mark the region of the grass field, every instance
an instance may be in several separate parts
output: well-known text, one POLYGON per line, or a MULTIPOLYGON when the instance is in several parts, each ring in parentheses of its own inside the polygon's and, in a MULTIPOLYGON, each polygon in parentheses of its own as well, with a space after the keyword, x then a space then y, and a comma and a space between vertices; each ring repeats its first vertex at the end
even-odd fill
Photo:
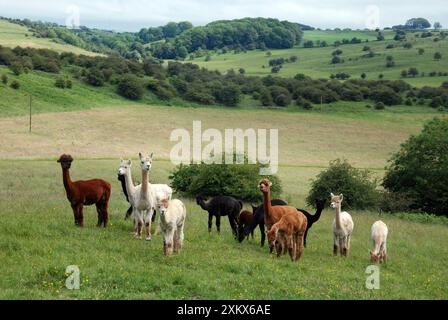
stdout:
MULTIPOLYGON (((344 39, 350 40, 355 37, 364 41, 373 41, 377 40, 378 33, 374 31, 356 30, 339 30, 311 30, 303 32, 303 38, 302 43, 306 41, 310 40, 314 42, 319 41, 326 41, 328 45, 332 45, 336 41, 341 41, 344 39)), ((383 31, 382 33, 385 39, 393 39, 394 35, 394 31, 383 31)))
POLYGON ((81 54, 91 56, 99 55, 97 54, 71 45, 58 43, 46 38, 38 38, 32 35, 32 32, 25 27, 0 19, 0 45, 7 47, 14 47, 18 46, 23 47, 30 47, 40 49, 42 48, 49 49, 59 52, 72 52, 76 54, 81 54))
MULTIPOLYGON (((293 63, 286 63, 278 74, 279 76, 292 77, 298 73, 302 73, 313 78, 328 78, 332 74, 340 72, 348 72, 352 78, 359 79, 362 73, 366 73, 368 79, 378 79, 379 74, 383 74, 385 79, 401 79, 400 72, 411 67, 415 67, 421 72, 425 72, 426 77, 404 78, 413 85, 419 87, 426 85, 438 86, 444 81, 448 81, 448 77, 429 77, 428 73, 435 71, 448 72, 448 40, 442 40, 434 43, 433 38, 417 38, 410 34, 409 40, 414 46, 410 49, 404 49, 400 43, 393 40, 379 41, 371 41, 367 43, 343 45, 338 48, 344 52, 341 56, 346 62, 334 65, 330 63, 332 57, 331 53, 336 50, 333 46, 322 48, 307 48, 299 47, 282 50, 270 50, 272 56, 268 57, 265 51, 251 51, 236 54, 232 53, 211 55, 211 60, 206 62, 204 57, 193 60, 193 62, 207 68, 224 72, 230 69, 238 70, 243 67, 248 75, 268 75, 272 73, 268 63, 270 59, 281 58, 288 58, 293 55, 298 56, 298 61, 293 63), (362 50, 365 45, 370 47, 376 55, 372 58, 362 57, 367 53, 362 50), (385 68, 387 55, 393 56, 396 65, 391 68, 385 68), (433 60, 433 56, 436 51, 441 52, 443 58, 439 61, 433 60), (418 55, 418 48, 423 48, 425 51, 423 55, 418 55), (386 49, 387 44, 395 44, 396 48, 386 49)), ((319 34, 327 34, 329 38, 337 37, 334 31, 315 31, 319 34)), ((314 35, 309 37, 317 39, 319 37, 314 35)), ((307 31, 303 37, 307 39, 307 31)))

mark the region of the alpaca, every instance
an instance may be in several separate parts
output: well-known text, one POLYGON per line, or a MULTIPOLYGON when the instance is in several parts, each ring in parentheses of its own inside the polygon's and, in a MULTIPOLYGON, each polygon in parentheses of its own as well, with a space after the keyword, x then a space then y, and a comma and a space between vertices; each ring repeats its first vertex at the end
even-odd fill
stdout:
POLYGON ((74 215, 75 225, 82 227, 84 222, 83 213, 84 204, 88 206, 95 204, 98 215, 98 221, 97 225, 99 228, 102 224, 105 228, 109 221, 109 201, 111 193, 111 185, 109 182, 99 179, 72 182, 70 176, 69 170, 74 159, 69 155, 64 154, 56 161, 61 164, 63 175, 63 182, 66 192, 67 198, 71 205, 74 215))
MULTIPOLYGON (((306 217, 300 212, 298 212, 296 208, 289 206, 271 206, 270 193, 270 188, 273 184, 267 179, 262 179, 258 185, 260 190, 263 194, 263 203, 264 215, 265 224, 268 230, 269 231, 273 225, 279 221, 284 214, 290 213, 294 213, 302 218, 306 220, 306 217)), ((271 254, 274 248, 272 243, 268 241, 270 249, 271 254)))
POLYGON ((184 204, 179 200, 175 199, 171 200, 167 199, 162 199, 157 205, 160 214, 159 217, 160 228, 164 236, 164 242, 163 251, 166 256, 170 256, 173 252, 173 242, 174 244, 174 252, 176 253, 180 252, 183 244, 184 236, 184 227, 186 216, 186 208, 184 204))
POLYGON ((307 241, 307 237, 309 229, 311 228, 313 224, 317 222, 320 218, 322 212, 325 206, 326 200, 316 200, 316 213, 312 216, 310 213, 303 209, 296 209, 301 212, 306 216, 307 220, 307 227, 304 238, 304 247, 306 247, 307 241))
MULTIPOLYGON (((122 190, 125 196, 127 202, 130 203, 129 197, 126 186, 126 182, 124 174, 123 175, 119 173, 118 176, 118 180, 120 181, 122 188, 122 190)), ((132 213, 133 209, 132 204, 128 209, 125 215, 125 220, 129 219, 128 218, 132 213)), ((121 160, 122 162, 123 164, 123 160, 121 160)))
POLYGON ((218 233, 220 233, 220 220, 221 216, 228 216, 229 222, 235 239, 237 235, 237 221, 239 213, 243 207, 243 203, 230 196, 218 196, 214 197, 207 202, 205 198, 201 196, 196 196, 196 202, 201 208, 209 213, 208 226, 208 230, 210 234, 212 227, 212 220, 214 215, 216 218, 216 225, 218 233))
POLYGON ((274 224, 268 232, 268 239, 270 243, 272 243, 275 248, 277 253, 277 257, 284 253, 287 248, 292 261, 298 261, 302 255, 304 235, 307 228, 307 218, 300 212, 289 212, 284 214, 278 222, 274 224))
POLYGON ((371 237, 374 249, 370 251, 371 261, 376 263, 387 262, 387 240, 388 230, 387 225, 382 221, 380 220, 375 222, 372 226, 371 231, 371 237))
MULTIPOLYGON (((253 223, 254 217, 253 213, 249 211, 245 210, 244 210, 239 214, 238 221, 238 235, 242 233, 243 233, 245 228, 253 223)), ((254 229, 252 229, 250 233, 250 234, 253 240, 254 237, 254 229)), ((249 234, 248 235, 247 233, 246 238, 249 239, 249 234)))
POLYGON ((336 256, 339 248, 341 256, 347 257, 349 252, 351 236, 353 232, 354 224, 351 215, 345 211, 341 212, 341 204, 343 200, 343 193, 337 196, 331 193, 331 207, 335 210, 336 214, 335 218, 333 222, 333 238, 334 240, 333 255, 336 256))
MULTIPOLYGON (((261 247, 263 247, 265 242, 265 236, 264 211, 262 203, 261 205, 257 206, 252 205, 253 219, 252 223, 244 228, 243 230, 238 232, 238 241, 241 242, 250 234, 254 231, 257 226, 259 226, 261 234, 261 247)), ((273 199, 275 200, 271 200, 271 206, 284 205, 288 205, 288 203, 282 200, 278 199, 273 199)))

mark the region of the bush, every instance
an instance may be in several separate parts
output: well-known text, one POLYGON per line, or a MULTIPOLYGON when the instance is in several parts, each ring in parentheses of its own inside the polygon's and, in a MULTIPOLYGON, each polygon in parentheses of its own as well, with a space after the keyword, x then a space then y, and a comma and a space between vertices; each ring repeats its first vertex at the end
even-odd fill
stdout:
POLYGON ((391 163, 387 169, 383 182, 385 189, 392 193, 404 194, 410 200, 409 205, 410 209, 418 210, 439 215, 448 215, 448 153, 446 149, 448 144, 448 118, 439 119, 435 118, 426 124, 419 135, 412 136, 402 145, 400 150, 390 159, 391 163))
POLYGON ((91 85, 94 86, 99 87, 104 85, 105 79, 103 74, 99 69, 95 68, 92 68, 88 70, 86 76, 86 82, 91 85))
MULTIPOLYGON (((223 195, 232 196, 243 201, 254 202, 258 202, 262 200, 262 194, 258 189, 257 184, 262 177, 259 174, 260 165, 252 164, 202 164, 181 165, 177 167, 170 177, 171 185, 176 191, 184 195, 193 197, 200 195, 211 197, 212 196, 223 195)), ((271 197, 275 198, 279 196, 281 192, 281 180, 276 176, 268 176, 273 183, 271 197)))
POLYGON ((273 104, 273 99, 270 90, 266 88, 263 88, 260 93, 260 100, 263 106, 272 106, 273 104))
POLYGON ((3 84, 7 85, 8 81, 8 76, 4 74, 2 74, 1 79, 1 80, 3 84))
POLYGON ((137 77, 133 75, 125 75, 120 79, 118 83, 117 90, 118 94, 128 99, 133 100, 140 100, 143 96, 144 92, 144 88, 142 83, 140 79, 137 77))
POLYGON ((312 182, 309 194, 306 200, 309 205, 314 205, 317 200, 321 200, 328 199, 332 192, 336 194, 343 193, 344 197, 343 207, 349 209, 368 209, 376 206, 378 200, 377 181, 372 178, 372 173, 367 170, 357 169, 351 166, 348 162, 338 159, 331 162, 329 168, 319 173, 316 179, 312 182))
POLYGON ((213 90, 213 94, 217 102, 221 103, 227 106, 236 106, 241 100, 242 93, 239 86, 235 84, 231 83, 223 83, 219 82, 219 85, 214 88, 213 90))
POLYGON ((385 106, 383 102, 376 102, 374 106, 375 110, 384 110, 385 108, 385 106))
POLYGON ((24 71, 24 69, 23 65, 19 62, 15 61, 14 63, 13 61, 9 67, 10 70, 17 76, 21 75, 24 71))
POLYGON ((392 89, 384 86, 373 90, 370 96, 376 102, 381 102, 385 104, 386 105, 398 105, 402 103, 402 97, 392 89))
POLYGON ((16 90, 20 88, 20 84, 17 80, 13 80, 10 85, 11 88, 16 89, 16 90))
POLYGON ((64 78, 57 78, 55 82, 55 87, 63 89, 66 87, 66 82, 64 78))
POLYGON ((68 89, 72 89, 73 85, 72 81, 69 79, 67 79, 66 82, 66 88, 68 89))

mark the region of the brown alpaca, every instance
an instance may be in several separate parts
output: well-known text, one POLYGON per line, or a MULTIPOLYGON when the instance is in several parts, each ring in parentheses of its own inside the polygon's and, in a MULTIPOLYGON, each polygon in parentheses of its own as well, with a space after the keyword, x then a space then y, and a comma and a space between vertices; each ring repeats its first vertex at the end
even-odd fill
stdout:
POLYGON ((108 206, 111 193, 111 184, 103 180, 97 179, 85 181, 80 181, 72 182, 70 176, 69 170, 74 159, 69 155, 63 154, 57 162, 61 164, 63 175, 63 181, 67 196, 73 210, 75 222, 75 225, 83 227, 83 207, 95 204, 98 215, 98 227, 102 225, 106 227, 109 220, 109 208, 108 206))
MULTIPOLYGON (((245 228, 253 223, 253 213, 249 211, 245 210, 242 210, 238 218, 238 233, 243 232, 245 228)), ((254 229, 253 229, 250 234, 253 240, 254 236, 254 229)), ((248 233, 247 238, 249 238, 249 234, 248 233)))
MULTIPOLYGON (((271 206, 270 192, 270 188, 273 184, 267 179, 262 179, 259 183, 259 188, 263 194, 263 201, 264 215, 265 225, 269 231, 273 225, 279 221, 285 214, 289 213, 293 213, 302 217, 306 220, 306 217, 300 212, 298 212, 296 208, 289 206, 271 206)), ((271 254, 274 248, 272 243, 268 241, 271 254)))
POLYGON ((268 233, 268 240, 276 247, 277 257, 284 253, 287 249, 292 261, 298 261, 302 255, 303 249, 304 235, 307 228, 307 221, 306 216, 299 212, 293 213, 287 213, 275 224, 274 224, 268 233))

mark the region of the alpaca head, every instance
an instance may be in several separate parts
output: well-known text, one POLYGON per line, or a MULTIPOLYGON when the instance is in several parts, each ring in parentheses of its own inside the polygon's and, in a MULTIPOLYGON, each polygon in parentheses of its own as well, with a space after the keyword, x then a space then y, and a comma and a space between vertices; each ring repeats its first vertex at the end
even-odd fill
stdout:
POLYGON ((275 245, 275 243, 277 235, 278 230, 277 229, 274 225, 267 233, 267 237, 270 247, 275 245))
POLYGON ((60 163, 62 168, 65 169, 70 169, 71 165, 72 161, 73 163, 73 158, 70 156, 72 155, 64 154, 60 156, 60 158, 56 161, 59 163, 60 163))
POLYGON ((140 165, 142 170, 145 171, 150 171, 152 166, 153 157, 153 153, 152 152, 150 156, 145 157, 140 153, 139 152, 140 165))
POLYGON ((169 204, 169 200, 167 199, 163 199, 158 202, 157 207, 161 215, 165 215, 166 212, 168 208, 169 204))
POLYGON ((343 196, 342 192, 339 196, 337 196, 332 193, 331 194, 331 202, 330 207, 334 209, 341 205, 341 204, 343 200, 343 196))
POLYGON ((379 254, 375 254, 374 252, 370 251, 370 258, 371 262, 376 263, 378 263, 380 261, 381 255, 379 254))
MULTIPOLYGON (((120 161, 120 165, 118 171, 118 176, 124 177, 124 176, 129 169, 131 168, 132 162, 131 160, 125 160, 121 159, 120 161)), ((120 178, 119 179, 120 181, 120 178)))
POLYGON ((260 190, 260 191, 264 193, 268 193, 270 190, 271 185, 272 187, 272 182, 267 179, 261 179, 258 185, 260 190))
POLYGON ((204 196, 200 195, 199 195, 197 196, 196 197, 196 202, 199 206, 202 202, 205 202, 207 200, 204 196))

